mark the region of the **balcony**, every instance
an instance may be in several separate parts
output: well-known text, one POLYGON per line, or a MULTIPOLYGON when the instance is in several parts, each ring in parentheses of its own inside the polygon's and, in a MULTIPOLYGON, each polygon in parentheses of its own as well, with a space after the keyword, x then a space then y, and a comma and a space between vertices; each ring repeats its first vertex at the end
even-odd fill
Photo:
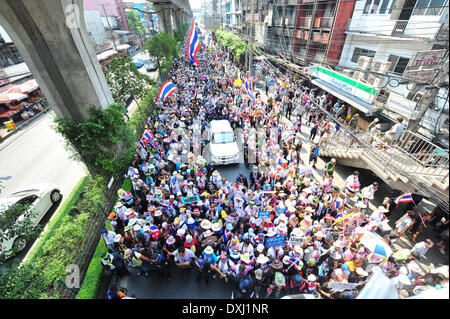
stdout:
POLYGON ((409 20, 397 20, 395 23, 393 30, 391 34, 392 36, 396 36, 400 37, 404 36, 404 32, 407 26, 409 20))
POLYGON ((293 27, 295 23, 295 18, 285 18, 285 24, 286 26, 290 26, 293 27))

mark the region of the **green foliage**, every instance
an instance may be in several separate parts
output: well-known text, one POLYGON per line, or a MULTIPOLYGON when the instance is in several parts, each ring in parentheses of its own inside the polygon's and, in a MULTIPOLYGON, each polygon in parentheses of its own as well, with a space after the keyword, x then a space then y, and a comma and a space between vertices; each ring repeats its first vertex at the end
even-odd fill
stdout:
POLYGON ((144 36, 146 32, 140 17, 134 10, 129 10, 126 14, 127 19, 130 29, 138 34, 138 36, 142 37, 144 36))
MULTIPOLYGON (((25 298, 29 299, 46 298, 57 298, 58 294, 54 289, 56 283, 49 278, 55 278, 60 274, 64 274, 66 265, 71 264, 74 256, 66 253, 65 259, 56 259, 61 257, 55 255, 69 251, 74 251, 73 247, 68 246, 65 240, 62 241, 59 247, 57 242, 61 240, 62 228, 72 221, 69 215, 70 212, 79 199, 88 182, 88 178, 85 175, 77 184, 55 213, 48 225, 40 240, 33 247, 28 254, 28 257, 20 267, 15 263, 10 264, 0 270, 0 298, 16 299, 25 298)), ((81 248, 80 243, 76 243, 76 247, 81 248)), ((69 236, 68 232, 65 236, 69 236)))
POLYGON ((232 52, 236 59, 241 60, 241 59, 245 54, 245 42, 241 40, 238 36, 230 32, 221 29, 214 31, 215 36, 216 36, 219 43, 230 50, 232 52))
MULTIPOLYGON (((24 237, 27 241, 38 236, 42 229, 41 225, 35 225, 34 220, 40 212, 30 210, 30 204, 17 203, 8 208, 0 214, 0 242, 7 241, 19 236, 24 237)), ((7 254, 15 255, 17 252, 17 248, 13 246, 11 250, 6 251, 6 249, 3 250, 7 254)), ((4 254, 2 258, 6 257, 4 254)))
MULTIPOLYGON (((142 48, 149 53, 149 55, 155 58, 157 62, 157 65, 160 70, 163 80, 167 78, 172 62, 174 57, 177 56, 180 43, 176 43, 178 42, 169 34, 165 33, 158 33, 152 37, 143 44, 142 48)), ((180 37, 180 35, 177 36, 180 37)))
POLYGON ((110 70, 105 72, 105 76, 113 96, 117 103, 125 103, 129 97, 133 97, 138 100, 142 98, 145 94, 147 87, 154 84, 154 80, 147 75, 140 72, 133 63, 131 58, 127 56, 123 56, 112 60, 109 65, 110 70))
POLYGON ((103 252, 108 252, 108 249, 105 245, 102 239, 100 239, 97 247, 79 291, 78 290, 77 299, 95 299, 97 295, 101 280, 104 273, 103 268, 101 264, 101 256, 103 252))
POLYGON ((88 110, 89 118, 83 122, 79 122, 67 117, 60 118, 55 120, 56 124, 55 130, 64 136, 69 149, 72 153, 72 157, 85 163, 90 172, 103 176, 107 178, 112 175, 116 168, 116 163, 121 159, 120 149, 133 143, 133 134, 130 129, 126 124, 122 112, 123 106, 119 104, 112 104, 103 110, 92 107, 88 110))
MULTIPOLYGON (((81 285, 77 295, 77 299, 95 299, 97 295, 101 280, 104 273, 103 268, 101 264, 101 256, 103 252, 108 252, 108 248, 106 247, 102 238, 100 238, 92 259, 89 266, 82 284, 81 285)), ((132 187, 131 179, 126 178, 122 184, 121 188, 127 191, 131 191, 132 187)), ((110 230, 110 221, 108 220, 105 228, 110 230)), ((116 201, 118 201, 118 197, 116 201)))

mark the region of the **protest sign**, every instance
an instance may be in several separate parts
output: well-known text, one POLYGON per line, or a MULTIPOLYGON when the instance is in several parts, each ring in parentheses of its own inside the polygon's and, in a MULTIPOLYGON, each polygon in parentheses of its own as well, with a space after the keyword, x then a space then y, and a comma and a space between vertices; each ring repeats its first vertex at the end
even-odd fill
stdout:
POLYGON ((258 218, 265 219, 270 217, 270 211, 259 211, 258 214, 258 218))
POLYGON ((194 196, 184 197, 181 198, 181 202, 184 204, 188 204, 193 203, 200 201, 200 197, 197 195, 194 196))
POLYGON ((285 236, 277 236, 275 237, 267 238, 266 241, 266 248, 274 247, 279 246, 283 246, 285 242, 285 236))

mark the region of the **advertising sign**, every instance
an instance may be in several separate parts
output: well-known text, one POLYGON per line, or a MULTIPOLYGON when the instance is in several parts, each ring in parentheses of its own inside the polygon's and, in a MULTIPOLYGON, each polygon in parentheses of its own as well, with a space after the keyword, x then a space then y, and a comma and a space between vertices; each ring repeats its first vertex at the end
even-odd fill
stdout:
POLYGON ((439 50, 421 51, 417 52, 410 65, 408 66, 412 67, 429 66, 433 66, 444 63, 444 59, 446 51, 445 49, 441 49, 443 50, 439 50))
POLYGON ((386 103, 386 107, 388 110, 402 115, 403 117, 410 118, 414 111, 417 103, 413 101, 409 100, 405 98, 402 95, 392 92, 391 91, 388 99, 386 103))

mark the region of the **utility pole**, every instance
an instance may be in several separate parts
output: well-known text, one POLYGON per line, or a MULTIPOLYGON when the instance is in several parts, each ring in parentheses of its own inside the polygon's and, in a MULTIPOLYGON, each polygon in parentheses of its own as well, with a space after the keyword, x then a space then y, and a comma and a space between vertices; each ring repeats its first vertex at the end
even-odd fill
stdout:
POLYGON ((114 47, 114 48, 117 52, 116 42, 115 44, 114 34, 111 27, 108 17, 106 13, 105 4, 103 3, 99 4, 102 6, 105 18, 107 22, 109 29, 111 33, 112 40, 114 47))
POLYGON ((254 10, 255 0, 251 0, 251 18, 250 22, 251 24, 250 31, 250 35, 249 40, 251 40, 251 45, 249 49, 249 53, 248 68, 250 75, 250 79, 253 75, 253 56, 254 36, 254 25, 255 21, 254 16, 254 10))
POLYGON ((447 50, 444 61, 445 61, 443 66, 437 69, 438 72, 430 86, 425 87, 426 92, 420 99, 416 108, 415 114, 418 114, 414 118, 409 121, 407 129, 408 130, 413 132, 417 132, 419 128, 419 124, 429 107, 432 106, 442 84, 446 79, 448 75, 449 69, 448 50, 447 50))

